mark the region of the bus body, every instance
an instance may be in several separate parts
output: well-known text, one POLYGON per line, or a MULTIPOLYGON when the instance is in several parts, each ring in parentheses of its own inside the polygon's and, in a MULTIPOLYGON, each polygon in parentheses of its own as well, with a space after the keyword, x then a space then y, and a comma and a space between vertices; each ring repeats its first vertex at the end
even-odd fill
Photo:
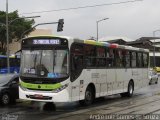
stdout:
POLYGON ((134 90, 148 85, 148 71, 149 55, 149 51, 145 49, 135 48, 130 46, 126 46, 114 44, 110 44, 105 42, 98 42, 90 40, 80 40, 67 37, 41 36, 36 36, 23 39, 22 42, 21 65, 20 76, 20 80, 19 95, 20 99, 30 100, 35 101, 56 102, 87 101, 87 100, 92 102, 93 98, 94 98, 121 93, 121 95, 126 95, 126 93, 131 92, 130 96, 134 90), (131 83, 132 88, 130 91, 130 84, 131 83))
MULTIPOLYGON (((10 65, 10 73, 19 73, 20 65, 20 56, 14 55, 10 56, 9 55, 10 65)), ((7 62, 7 56, 1 55, 0 56, 0 74, 4 74, 8 73, 7 62)))

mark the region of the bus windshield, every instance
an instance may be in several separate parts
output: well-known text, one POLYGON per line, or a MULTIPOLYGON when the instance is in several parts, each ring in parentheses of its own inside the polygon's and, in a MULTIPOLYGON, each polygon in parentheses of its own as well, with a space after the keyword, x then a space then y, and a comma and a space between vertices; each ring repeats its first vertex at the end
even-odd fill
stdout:
POLYGON ((53 78, 60 78, 67 77, 68 75, 68 50, 22 50, 21 68, 21 75, 25 77, 36 77, 53 78))

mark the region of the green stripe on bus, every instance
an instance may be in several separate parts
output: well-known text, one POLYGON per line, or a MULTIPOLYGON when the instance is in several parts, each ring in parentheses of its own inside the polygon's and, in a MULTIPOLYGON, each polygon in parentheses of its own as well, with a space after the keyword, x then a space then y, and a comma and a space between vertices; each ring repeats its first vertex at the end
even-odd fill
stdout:
POLYGON ((33 89, 37 89, 42 90, 40 89, 47 90, 51 90, 52 88, 52 90, 60 88, 62 85, 60 83, 52 84, 36 84, 26 83, 21 81, 20 84, 22 87, 33 89))

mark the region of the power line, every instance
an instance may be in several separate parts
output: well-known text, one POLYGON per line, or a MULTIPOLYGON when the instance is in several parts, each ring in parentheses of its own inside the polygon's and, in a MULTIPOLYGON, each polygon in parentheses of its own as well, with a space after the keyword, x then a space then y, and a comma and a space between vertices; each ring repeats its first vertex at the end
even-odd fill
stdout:
POLYGON ((53 12, 65 11, 72 10, 82 9, 89 8, 97 7, 106 6, 120 4, 131 3, 131 2, 144 1, 142 0, 133 0, 131 1, 126 1, 122 2, 110 3, 101 4, 88 6, 83 6, 77 7, 67 8, 59 9, 44 11, 31 12, 25 13, 21 13, 24 14, 31 14, 40 13, 53 12))

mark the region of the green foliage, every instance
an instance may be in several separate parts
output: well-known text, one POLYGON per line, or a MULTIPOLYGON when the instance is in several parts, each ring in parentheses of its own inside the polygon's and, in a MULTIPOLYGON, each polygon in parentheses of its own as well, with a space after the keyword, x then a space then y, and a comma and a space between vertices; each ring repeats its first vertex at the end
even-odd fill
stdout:
MULTIPOLYGON (((19 17, 18 12, 19 11, 13 11, 8 14, 9 28, 9 41, 10 43, 14 41, 20 41, 21 37, 23 37, 27 35, 35 29, 32 29, 31 28, 32 28, 32 26, 35 22, 34 23, 34 19, 28 19, 19 17), (24 31, 28 30, 28 28, 29 30, 30 28, 31 30, 26 33, 22 36, 21 36, 24 32, 24 31)), ((1 53, 5 54, 6 52, 6 24, 5 26, 6 22, 6 12, 2 11, 0 11, 0 53, 1 53)))

